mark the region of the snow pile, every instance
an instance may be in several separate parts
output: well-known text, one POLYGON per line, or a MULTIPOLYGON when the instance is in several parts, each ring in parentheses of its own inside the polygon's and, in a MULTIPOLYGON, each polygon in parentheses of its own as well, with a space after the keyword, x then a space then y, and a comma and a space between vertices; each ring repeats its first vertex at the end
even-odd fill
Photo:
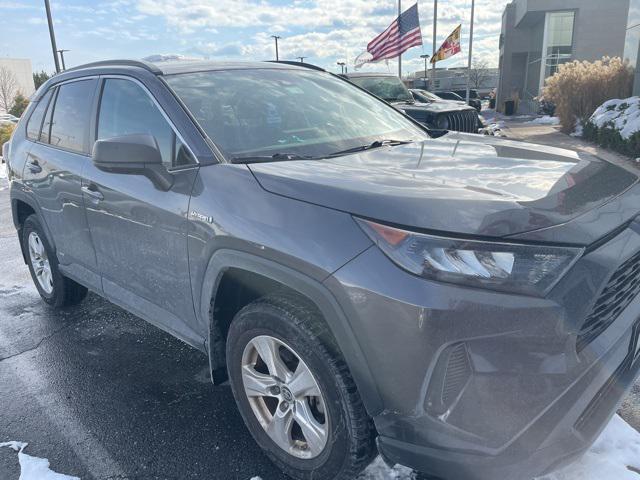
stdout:
POLYGON ((21 470, 19 480, 80 480, 79 478, 57 473, 49 469, 50 464, 48 460, 43 458, 33 457, 22 452, 28 444, 26 443, 12 441, 10 442, 0 443, 0 447, 8 447, 18 452, 18 457, 21 470))
POLYGON ((413 470, 402 466, 397 465, 392 468, 388 467, 381 457, 377 457, 358 478, 358 480, 412 480, 414 477, 413 470))
POLYGON ((558 125, 560 124, 560 120, 558 117, 554 117, 546 115, 545 116, 539 117, 525 123, 529 124, 542 125, 558 125))
POLYGON ((606 102, 596 110, 590 119, 590 123, 599 128, 612 128, 618 131, 624 140, 629 140, 636 132, 640 131, 640 97, 631 97, 623 100, 617 99, 611 100, 606 102))
POLYGON ((7 177, 7 173, 6 164, 4 163, 0 163, 0 179, 8 178, 7 177))

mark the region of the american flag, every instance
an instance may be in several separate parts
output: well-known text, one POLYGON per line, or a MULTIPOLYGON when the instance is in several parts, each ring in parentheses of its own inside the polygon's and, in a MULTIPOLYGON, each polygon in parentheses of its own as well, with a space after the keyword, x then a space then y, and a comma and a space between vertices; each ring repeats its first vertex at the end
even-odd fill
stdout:
POLYGON ((374 62, 382 60, 394 58, 414 46, 422 45, 422 38, 419 19, 417 3, 399 16, 386 30, 371 41, 367 46, 367 50, 373 57, 370 61, 374 62))

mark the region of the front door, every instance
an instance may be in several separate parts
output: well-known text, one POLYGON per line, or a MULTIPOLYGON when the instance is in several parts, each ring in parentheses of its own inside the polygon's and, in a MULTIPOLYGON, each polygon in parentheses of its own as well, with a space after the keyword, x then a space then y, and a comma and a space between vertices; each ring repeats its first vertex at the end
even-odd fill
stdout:
POLYGON ((100 106, 97 115, 97 140, 119 136, 148 133, 154 136, 162 154, 164 165, 174 178, 173 185, 169 191, 163 191, 142 175, 111 173, 99 170, 91 161, 84 173, 83 188, 89 227, 95 247, 105 295, 140 316, 192 344, 202 347, 202 340, 193 330, 195 316, 191 292, 187 248, 187 215, 191 191, 197 174, 196 163, 154 100, 143 86, 128 78, 102 78, 100 106))

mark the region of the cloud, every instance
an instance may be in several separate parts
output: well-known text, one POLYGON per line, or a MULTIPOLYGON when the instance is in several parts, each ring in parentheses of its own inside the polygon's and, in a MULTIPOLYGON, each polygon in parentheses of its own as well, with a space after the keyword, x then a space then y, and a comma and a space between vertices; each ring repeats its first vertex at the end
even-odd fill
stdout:
MULTIPOLYGON (((184 35, 191 35, 198 39, 191 51, 209 56, 243 57, 258 60, 273 57, 273 41, 269 35, 276 33, 282 36, 280 47, 281 58, 310 57, 322 64, 333 64, 337 57, 352 59, 366 48, 366 44, 392 21, 396 14, 394 3, 387 0, 293 0, 286 5, 262 0, 137 0, 137 9, 141 14, 163 18, 168 27, 184 35), (247 38, 228 45, 213 45, 198 38, 199 34, 212 30, 223 33, 233 31, 236 37, 247 38)), ((475 56, 483 58, 492 65, 496 65, 502 12, 509 0, 476 0, 475 56)), ((438 23, 438 45, 458 24, 463 23, 463 48, 467 42, 470 13, 470 0, 451 0, 440 3, 438 23)), ((431 28, 433 17, 431 0, 420 0, 419 5, 426 52, 431 53, 431 28)), ((420 60, 408 59, 406 65, 419 67, 420 60)), ((464 63, 464 55, 449 62, 450 65, 464 63)), ((423 50, 413 49, 413 56, 418 56, 423 50)))

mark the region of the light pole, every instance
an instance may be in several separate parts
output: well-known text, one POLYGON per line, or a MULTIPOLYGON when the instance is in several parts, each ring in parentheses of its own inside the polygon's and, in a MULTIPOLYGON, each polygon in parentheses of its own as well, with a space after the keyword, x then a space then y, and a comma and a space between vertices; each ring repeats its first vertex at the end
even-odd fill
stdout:
POLYGON ((345 72, 345 67, 346 63, 344 62, 337 62, 337 66, 338 64, 341 68, 341 74, 344 74, 345 72))
POLYGON ((66 68, 64 56, 64 52, 67 52, 71 50, 65 49, 61 49, 57 51, 60 55, 62 64, 62 69, 63 71, 67 69, 66 68))
POLYGON ((270 36, 275 39, 275 49, 276 57, 276 61, 279 61, 278 41, 278 40, 282 38, 281 36, 275 35, 270 36))
POLYGON ((470 92, 471 72, 472 66, 473 44, 474 26, 475 4, 475 0, 472 0, 471 13, 470 33, 469 46, 468 68, 467 75, 466 98, 467 105, 469 104, 470 96, 470 92))
POLYGON ((299 58, 300 62, 300 63, 304 63, 304 59, 308 58, 309 57, 301 56, 296 58, 299 58))
POLYGON ((48 24, 53 55, 54 59, 55 69, 56 67, 56 73, 60 73, 60 66, 57 51, 55 36, 53 24, 52 20, 51 11, 49 0, 45 0, 45 6, 48 24))
POLYGON ((424 80, 425 88, 426 88, 428 83, 427 80, 427 62, 431 55, 425 54, 419 56, 424 59, 424 80))

